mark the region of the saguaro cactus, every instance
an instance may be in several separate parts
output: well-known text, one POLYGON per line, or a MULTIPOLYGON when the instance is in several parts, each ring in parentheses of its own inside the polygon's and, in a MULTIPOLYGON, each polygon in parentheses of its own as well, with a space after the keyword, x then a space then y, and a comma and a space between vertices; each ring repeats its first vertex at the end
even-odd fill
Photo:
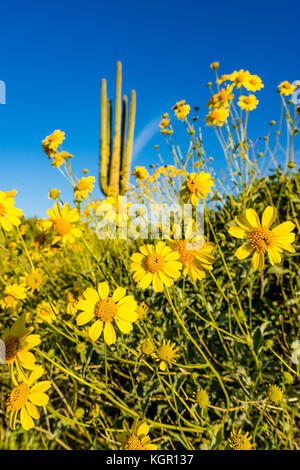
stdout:
POLYGON ((125 94, 122 99, 122 66, 121 62, 117 62, 116 98, 114 122, 114 133, 112 141, 112 120, 111 101, 107 99, 107 83, 105 79, 102 79, 101 99, 101 115, 100 138, 100 188, 105 195, 124 195, 128 189, 134 133, 136 106, 136 94, 134 90, 131 91, 129 114, 128 133, 127 128, 128 101, 125 94))

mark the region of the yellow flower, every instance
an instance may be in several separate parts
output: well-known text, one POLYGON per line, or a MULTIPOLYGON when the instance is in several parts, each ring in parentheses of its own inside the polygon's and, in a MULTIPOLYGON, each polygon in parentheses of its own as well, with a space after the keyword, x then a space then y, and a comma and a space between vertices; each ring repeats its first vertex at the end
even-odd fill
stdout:
POLYGON ((11 308, 15 308, 19 301, 20 300, 24 300, 26 297, 26 288, 24 284, 19 285, 17 284, 7 284, 4 290, 4 297, 1 299, 0 304, 3 309, 11 307, 11 308))
POLYGON ((288 96, 292 94, 296 89, 296 88, 294 85, 287 81, 282 81, 278 86, 278 90, 281 95, 288 96))
POLYGON ((221 89, 218 93, 212 96, 212 97, 207 104, 207 105, 210 109, 212 108, 216 108, 225 107, 225 108, 229 107, 229 100, 231 100, 235 97, 232 93, 233 85, 232 83, 231 85, 229 85, 225 88, 221 89))
POLYGON ((203 246, 199 249, 188 249, 188 244, 192 242, 188 240, 169 240, 168 243, 172 248, 174 250, 178 251, 180 255, 179 262, 183 263, 183 275, 189 274, 189 275, 193 282, 196 282, 198 278, 200 280, 206 277, 205 270, 212 270, 212 265, 216 259, 211 255, 211 251, 213 250, 215 246, 214 244, 203 241, 203 246))
POLYGON ((42 301, 37 307, 37 318, 36 318, 38 322, 45 322, 52 323, 56 318, 57 310, 54 306, 49 303, 45 301, 42 301))
POLYGON ((63 132, 59 130, 55 130, 54 132, 45 138, 42 142, 42 147, 46 154, 49 156, 56 153, 57 149, 61 144, 65 138, 65 132, 63 132))
POLYGON ((77 183, 76 187, 74 189, 74 195, 76 200, 81 201, 87 197, 89 193, 93 191, 95 181, 95 177, 91 176, 87 176, 89 177, 84 177, 80 179, 77 183))
POLYGON ((153 343, 151 339, 149 338, 147 338, 140 344, 138 348, 142 354, 149 355, 150 355, 154 352, 155 348, 153 343))
POLYGON ((146 179, 148 176, 148 172, 146 168, 142 166, 137 166, 139 167, 135 167, 134 172, 133 170, 132 175, 136 177, 137 181, 141 181, 146 179))
POLYGON ((24 373, 23 368, 33 370, 36 366, 36 361, 35 357, 29 350, 40 344, 40 336, 36 334, 31 334, 34 328, 26 328, 25 323, 26 325, 27 314, 23 313, 14 323, 11 328, 7 328, 3 333, 3 338, 5 346, 5 358, 10 370, 10 374, 14 383, 16 383, 13 371, 13 367, 15 364, 19 376, 24 373))
POLYGON ((60 153, 52 154, 52 157, 53 159, 51 163, 52 166, 57 168, 61 166, 68 157, 70 159, 74 157, 66 151, 61 151, 60 153))
POLYGON ((218 63, 220 62, 214 62, 210 64, 210 68, 213 70, 214 70, 218 69, 220 64, 218 63))
POLYGON ((49 198, 52 199, 56 199, 58 198, 60 194, 60 190, 54 188, 50 190, 48 194, 49 198))
POLYGON ((134 273, 133 278, 138 284, 140 288, 145 289, 152 283, 155 292, 162 292, 165 284, 166 288, 172 286, 174 282, 173 279, 179 278, 182 265, 178 260, 180 256, 178 252, 172 251, 170 247, 167 246, 165 242, 159 241, 155 246, 150 244, 144 245, 139 248, 140 253, 134 253, 131 257, 132 263, 130 268, 134 273))
POLYGON ((69 204, 65 203, 61 210, 57 201, 53 208, 48 210, 47 215, 49 216, 50 220, 46 222, 45 226, 48 228, 52 227, 57 236, 54 238, 53 243, 59 242, 64 243, 68 242, 70 243, 74 243, 76 238, 81 237, 82 233, 79 228, 74 227, 73 223, 79 220, 79 216, 78 212, 76 208, 70 210, 69 204))
POLYGON ((7 400, 7 410, 10 414, 10 426, 13 431, 15 428, 16 420, 20 411, 20 418, 22 427, 26 430, 34 428, 34 423, 33 419, 39 419, 40 415, 37 406, 46 406, 50 398, 45 393, 51 386, 51 381, 42 381, 32 385, 44 374, 44 368, 41 366, 37 366, 31 373, 27 379, 24 375, 21 381, 10 393, 7 400))
POLYGON ((39 270, 33 269, 31 273, 23 276, 20 280, 26 287, 29 291, 34 292, 35 290, 39 290, 41 285, 43 282, 43 274, 39 270))
POLYGON ((182 100, 178 102, 171 108, 174 110, 176 117, 180 120, 184 120, 189 113, 191 108, 190 107, 189 105, 185 104, 187 102, 184 100, 182 100))
POLYGON ((248 431, 244 434, 242 434, 241 428, 237 433, 234 431, 231 432, 230 438, 228 438, 228 442, 229 442, 231 448, 235 450, 251 450, 254 446, 255 448, 255 444, 251 443, 252 436, 248 437, 248 431))
POLYGON ((167 127, 168 127, 168 126, 170 123, 170 119, 166 118, 163 118, 160 123, 160 128, 163 129, 167 127))
POLYGON ((219 108, 211 110, 207 116, 205 118, 207 125, 222 126, 223 126, 226 121, 227 123, 227 119, 229 115, 229 109, 224 107, 219 108))
POLYGON ((7 196, 6 192, 0 191, 0 226, 6 231, 12 231, 13 226, 19 226, 21 222, 20 219, 22 216, 22 210, 14 207, 14 202, 15 202, 13 197, 7 196))
POLYGON ((216 82, 217 84, 221 84, 226 81, 230 79, 230 75, 228 74, 224 74, 218 78, 216 82))
POLYGON ((125 419, 122 424, 123 428, 123 432, 121 435, 120 440, 122 444, 122 450, 156 450, 157 446, 150 443, 150 439, 148 435, 150 427, 144 422, 140 423, 136 419, 133 423, 131 429, 125 419))
POLYGON ((198 405, 202 408, 206 408, 209 405, 210 401, 208 393, 204 389, 200 388, 195 394, 195 400, 198 405))
POLYGON ((152 356, 156 361, 160 361, 160 362, 159 366, 160 370, 164 371, 168 368, 167 367, 171 368, 172 366, 171 362, 179 355, 178 350, 178 349, 175 344, 170 341, 163 340, 163 343, 158 343, 156 350, 157 351, 152 354, 152 356))
POLYGON ((182 186, 180 190, 180 196, 185 204, 190 200, 192 205, 196 206, 199 202, 199 198, 204 200, 211 191, 211 187, 215 184, 212 179, 210 173, 206 173, 202 171, 198 174, 194 172, 189 175, 187 180, 182 186))
POLYGON ((237 89, 241 88, 241 86, 244 86, 248 83, 250 75, 249 71, 245 71, 242 69, 238 71, 234 71, 230 76, 229 79, 233 82, 237 89))
POLYGON ((239 98, 238 105, 242 108, 240 109, 245 109, 246 111, 250 111, 255 109, 257 106, 259 102, 256 97, 256 96, 252 94, 248 96, 240 96, 239 98))
POLYGON ((264 87, 264 86, 260 77, 256 75, 249 75, 248 80, 245 82, 244 87, 249 91, 255 92, 258 91, 264 87))
POLYGON ((81 299, 82 301, 82 296, 79 287, 74 287, 74 288, 70 290, 67 294, 67 299, 68 303, 67 308, 67 313, 70 315, 74 315, 77 313, 78 309, 78 304, 81 299))
POLYGON ((264 254, 267 252, 271 264, 280 263, 281 259, 280 253, 284 250, 292 253, 296 252, 291 244, 295 239, 295 234, 290 232, 296 227, 292 222, 288 221, 276 226, 272 231, 270 228, 277 216, 277 209, 271 206, 267 206, 263 213, 261 224, 255 209, 247 209, 244 215, 238 215, 235 219, 237 225, 229 227, 229 233, 234 237, 247 240, 247 244, 239 248, 235 253, 238 259, 242 260, 248 257, 254 252, 252 259, 252 266, 255 271, 259 269, 260 273, 264 268, 264 254))
POLYGON ((146 304, 147 303, 143 302, 137 307, 138 319, 140 320, 144 319, 146 315, 149 308, 146 304))
POLYGON ((269 399, 275 404, 279 404, 282 400, 283 396, 283 392, 281 388, 276 385, 269 385, 269 386, 267 394, 269 399))
POLYGON ((114 292, 112 296, 109 296, 109 286, 107 282, 100 282, 96 291, 94 288, 87 288, 83 294, 84 299, 78 302, 78 309, 84 311, 76 317, 77 325, 81 326, 86 324, 96 317, 97 319, 89 329, 88 334, 92 341, 96 341, 104 329, 104 341, 109 345, 116 343, 116 335, 113 323, 114 321, 122 333, 128 333, 133 330, 132 323, 136 321, 138 317, 137 310, 137 303, 132 295, 126 295, 126 289, 122 287, 118 287, 114 292))

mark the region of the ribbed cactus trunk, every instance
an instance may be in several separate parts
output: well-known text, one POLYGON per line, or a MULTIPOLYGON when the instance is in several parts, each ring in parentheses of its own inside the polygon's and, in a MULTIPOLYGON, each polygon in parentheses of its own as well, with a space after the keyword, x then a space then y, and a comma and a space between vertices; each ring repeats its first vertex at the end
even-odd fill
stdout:
POLYGON ((116 98, 114 122, 114 135, 112 141, 112 118, 111 101, 107 99, 107 86, 105 78, 102 80, 101 101, 100 151, 100 188, 105 195, 112 195, 116 196, 119 194, 124 195, 128 189, 129 183, 131 159, 134 135, 136 104, 136 96, 135 91, 131 91, 131 99, 129 113, 128 135, 126 135, 127 129, 128 100, 126 95, 122 96, 122 66, 121 62, 117 62, 116 98))

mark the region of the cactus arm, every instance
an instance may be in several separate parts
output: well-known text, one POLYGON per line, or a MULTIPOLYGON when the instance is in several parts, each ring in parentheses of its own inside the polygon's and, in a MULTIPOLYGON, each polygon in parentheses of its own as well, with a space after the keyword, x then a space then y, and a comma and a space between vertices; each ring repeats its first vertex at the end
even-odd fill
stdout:
POLYGON ((126 95, 123 96, 122 118, 121 139, 121 147, 120 158, 121 158, 120 162, 121 166, 120 170, 119 189, 120 191, 121 187, 121 182, 124 168, 126 151, 126 139, 128 111, 128 100, 126 95))
POLYGON ((114 133, 113 148, 111 160, 110 173, 109 188, 113 195, 117 195, 119 191, 120 160, 121 140, 121 115, 122 111, 121 100, 122 74, 122 67, 121 62, 117 62, 117 72, 116 95, 115 120, 114 127, 114 133))
POLYGON ((108 180, 107 176, 108 172, 109 156, 107 149, 107 89, 106 80, 102 78, 101 97, 101 114, 100 137, 100 187, 103 193, 107 195, 108 185, 108 180))
POLYGON ((130 170, 132 154, 134 135, 135 122, 136 108, 136 92, 132 89, 131 94, 129 117, 129 126, 128 131, 127 142, 125 151, 125 155, 124 164, 122 169, 122 173, 120 195, 124 195, 128 189, 129 184, 130 170))

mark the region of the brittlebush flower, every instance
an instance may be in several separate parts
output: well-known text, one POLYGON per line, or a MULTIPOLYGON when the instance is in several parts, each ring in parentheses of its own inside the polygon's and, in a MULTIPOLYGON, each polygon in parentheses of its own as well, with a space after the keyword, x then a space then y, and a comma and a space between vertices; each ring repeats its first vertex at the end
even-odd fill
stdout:
POLYGON ((19 226, 21 222, 20 219, 22 216, 22 210, 14 207, 15 202, 13 197, 7 196, 7 193, 0 191, 0 226, 6 231, 12 231, 14 226, 19 226))
POLYGON ((226 121, 227 123, 227 119, 229 115, 229 109, 224 107, 219 107, 221 108, 211 110, 207 116, 205 118, 207 125, 222 126, 223 126, 226 121))
POLYGON ((237 89, 241 88, 241 86, 245 86, 248 83, 250 75, 249 71, 245 71, 242 69, 238 71, 234 71, 230 76, 229 79, 233 82, 237 89))
POLYGON ((71 315, 75 315, 77 313, 78 309, 78 304, 81 299, 82 301, 82 298, 81 291, 79 287, 74 287, 74 288, 70 290, 67 294, 67 302, 68 300, 67 309, 67 314, 71 315))
POLYGON ((17 419, 19 412, 22 427, 26 430, 34 428, 34 423, 33 419, 39 419, 40 415, 37 406, 46 406, 50 398, 45 393, 51 386, 51 381, 43 381, 33 384, 44 374, 44 368, 41 366, 37 366, 31 373, 28 378, 23 376, 21 381, 10 393, 7 400, 7 410, 10 414, 10 426, 12 430, 15 430, 16 419, 17 419))
POLYGON ((58 198, 60 194, 60 190, 56 189, 57 188, 53 188, 49 191, 48 195, 49 199, 56 199, 58 198))
POLYGON ((200 280, 205 278, 206 274, 205 270, 212 271, 212 265, 215 261, 214 257, 211 253, 215 247, 215 245, 204 240, 201 248, 197 249, 189 249, 189 246, 192 242, 188 240, 169 240, 168 243, 172 249, 179 252, 180 256, 178 261, 182 263, 183 267, 183 275, 189 275, 193 282, 195 282, 199 279, 200 280))
POLYGON ((261 223, 255 209, 247 209, 245 214, 236 216, 235 220, 238 225, 229 227, 229 233, 234 237, 247 240, 247 244, 241 247, 235 252, 235 256, 242 261, 253 253, 252 262, 252 268, 261 272, 264 268, 264 256, 267 251, 271 265, 273 265, 281 262, 281 257, 280 253, 284 250, 293 253, 296 251, 291 244, 295 239, 295 234, 291 233, 295 226, 292 222, 288 221, 279 225, 272 230, 270 228, 277 216, 277 208, 269 206, 264 210, 261 223))
POLYGON ((197 392, 194 393, 194 398, 196 402, 201 408, 205 408, 209 405, 210 401, 209 395, 205 389, 200 388, 197 392))
POLYGON ((23 368, 33 370, 36 366, 36 361, 35 357, 29 350, 40 344, 40 336, 36 334, 31 334, 33 330, 33 327, 26 327, 27 314, 23 313, 14 323, 11 328, 7 328, 3 333, 3 338, 5 346, 5 360, 9 367, 11 376, 14 383, 16 383, 13 371, 14 364, 15 365, 19 376, 24 373, 23 368))
POLYGON ((250 75, 244 84, 244 87, 249 91, 255 92, 258 91, 264 87, 264 86, 260 77, 256 75, 250 75))
POLYGON ((65 132, 59 131, 61 130, 55 130, 54 132, 45 138, 42 142, 42 147, 45 153, 49 156, 56 153, 58 148, 61 144, 65 138, 65 132))
POLYGON ((20 300, 24 300, 26 297, 26 288, 24 284, 19 285, 17 284, 7 284, 4 290, 4 297, 1 299, 0 304, 3 309, 10 308, 15 308, 19 302, 20 300))
POLYGON ((36 319, 39 323, 42 322, 46 322, 51 324, 56 318, 57 313, 58 313, 56 308, 52 305, 46 301, 42 301, 37 307, 36 315, 36 319))
POLYGON ((239 99, 238 104, 240 107, 240 108, 245 110, 248 111, 254 110, 257 106, 259 102, 256 97, 256 96, 252 94, 248 96, 240 96, 239 99))
POLYGON ((190 107, 188 104, 184 104, 187 102, 184 100, 182 100, 178 102, 171 108, 173 109, 175 114, 179 121, 180 120, 184 120, 189 113, 191 108, 190 107))
POLYGON ((32 294, 35 291, 39 291, 41 284, 42 286, 43 280, 43 273, 37 269, 33 269, 32 272, 21 277, 20 280, 32 294))
POLYGON ((69 158, 70 159, 74 157, 66 151, 61 151, 60 153, 56 153, 51 155, 52 156, 52 160, 51 165, 56 168, 58 168, 63 164, 65 160, 69 158))
POLYGON ((58 242, 65 243, 74 243, 76 238, 81 237, 82 233, 81 230, 73 225, 75 222, 79 220, 79 216, 78 212, 76 208, 70 210, 69 204, 65 203, 61 209, 57 201, 52 209, 47 210, 47 214, 51 220, 45 222, 45 227, 53 229, 56 235, 53 241, 54 244, 58 242))
POLYGON ((278 86, 278 91, 281 95, 288 96, 292 94, 296 89, 296 88, 294 85, 287 81, 282 81, 278 86))
POLYGON ((148 172, 146 168, 142 166, 137 166, 139 167, 135 167, 134 172, 133 170, 132 174, 137 180, 138 181, 142 181, 146 179, 149 175, 148 176, 148 172))
POLYGON ((163 340, 163 342, 158 344, 156 348, 156 350, 152 355, 152 356, 156 361, 160 362, 159 367, 161 371, 166 371, 167 367, 171 368, 172 366, 172 361, 179 355, 178 350, 178 349, 175 344, 170 341, 163 340))
POLYGON ((210 174, 211 173, 206 173, 202 171, 198 174, 194 172, 189 175, 187 180, 182 186, 180 190, 180 196, 185 204, 190 201, 192 205, 196 206, 199 202, 199 199, 204 200, 211 191, 211 187, 215 184, 214 183, 210 174))
POLYGON ((182 265, 178 260, 180 256, 178 252, 174 252, 171 248, 167 246, 165 242, 159 241, 155 246, 150 244, 144 245, 139 248, 140 253, 134 253, 131 257, 132 263, 130 268, 134 273, 133 278, 140 288, 145 289, 152 283, 155 292, 162 292, 165 284, 166 288, 172 286, 174 282, 173 280, 179 278, 182 265))
POLYGON ((151 444, 150 439, 148 435, 150 427, 144 422, 141 423, 137 420, 134 421, 131 429, 125 419, 122 424, 123 428, 123 433, 121 434, 120 441, 122 445, 122 450, 156 450, 158 446, 151 444))
POLYGON ((87 194, 93 191, 95 181, 95 177, 91 176, 87 176, 89 177, 84 177, 80 179, 77 183, 76 187, 74 189, 74 196, 77 201, 81 201, 89 196, 87 194))
POLYGON ((248 437, 248 433, 247 431, 244 435, 241 430, 240 428, 237 434, 234 430, 231 433, 230 438, 228 438, 228 441, 231 448, 235 450, 251 450, 254 446, 255 448, 255 444, 251 443, 252 436, 248 437))
POLYGON ((229 85, 225 88, 221 89, 218 93, 212 96, 212 97, 207 104, 207 105, 210 109, 212 108, 216 108, 225 107, 225 108, 229 107, 229 101, 233 100, 234 96, 232 93, 233 85, 232 83, 231 85, 229 85))
POLYGON ((133 330, 132 323, 136 321, 138 317, 137 311, 137 303, 132 295, 126 295, 126 289, 122 287, 118 287, 114 292, 112 296, 109 295, 109 286, 107 282, 100 282, 96 291, 94 288, 87 288, 83 294, 84 299, 79 301, 78 306, 78 310, 84 311, 78 315, 76 319, 77 325, 81 326, 86 324, 96 318, 96 320, 88 330, 88 334, 92 341, 96 341, 104 329, 104 341, 109 345, 116 343, 116 335, 113 323, 114 321, 122 333, 128 333, 133 330))

